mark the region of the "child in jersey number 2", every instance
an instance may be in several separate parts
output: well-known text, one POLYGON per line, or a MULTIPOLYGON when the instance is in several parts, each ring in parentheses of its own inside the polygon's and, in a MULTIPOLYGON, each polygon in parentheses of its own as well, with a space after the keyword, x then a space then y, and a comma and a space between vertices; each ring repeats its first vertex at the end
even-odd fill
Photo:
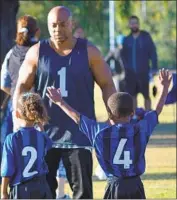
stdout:
POLYGON ((145 152, 147 144, 153 130, 158 123, 158 116, 161 112, 165 102, 168 93, 168 89, 172 78, 168 71, 163 69, 159 73, 159 81, 162 87, 161 94, 155 110, 151 111, 145 113, 144 118, 136 123, 131 123, 131 119, 134 113, 133 106, 133 98, 127 93, 122 92, 111 95, 108 100, 109 118, 109 123, 97 123, 96 121, 89 119, 85 116, 79 113, 69 106, 63 99, 59 89, 58 90, 53 87, 49 87, 48 90, 47 96, 56 104, 71 118, 78 124, 81 131, 86 134, 95 149, 97 158, 103 170, 108 178, 108 184, 105 192, 104 199, 145 199, 144 187, 139 176, 145 172, 145 152))
POLYGON ((52 141, 48 137, 46 133, 35 129, 35 124, 43 124, 47 122, 48 118, 47 113, 43 104, 41 98, 38 94, 32 93, 25 93, 19 98, 17 111, 16 112, 16 116, 21 126, 19 130, 7 136, 3 147, 3 151, 1 167, 2 184, 1 187, 1 198, 4 199, 8 198, 13 199, 50 199, 52 198, 50 190, 45 177, 48 170, 47 165, 45 162, 44 158, 47 152, 52 146, 52 141), (10 186, 10 192, 8 195, 8 186, 10 186))

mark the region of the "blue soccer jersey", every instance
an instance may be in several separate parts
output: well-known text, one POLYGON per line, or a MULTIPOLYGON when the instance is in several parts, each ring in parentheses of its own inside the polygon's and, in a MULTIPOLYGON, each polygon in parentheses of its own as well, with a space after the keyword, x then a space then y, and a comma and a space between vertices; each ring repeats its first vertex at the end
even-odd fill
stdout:
POLYGON ((132 123, 118 124, 111 126, 106 125, 108 124, 100 124, 93 120, 91 120, 84 116, 81 116, 80 126, 80 130, 87 135, 91 143, 95 148, 97 158, 102 168, 107 176, 127 177, 131 176, 135 176, 143 174, 145 170, 145 152, 148 141, 151 134, 158 122, 158 117, 156 111, 150 111, 145 114, 144 119, 136 123, 132 123))
POLYGON ((3 151, 1 167, 1 176, 4 177, 10 177, 10 186, 13 186, 19 184, 28 180, 34 177, 35 176, 40 176, 46 174, 48 171, 47 165, 45 162, 44 158, 47 152, 52 146, 52 141, 48 138, 47 134, 36 130, 35 128, 31 127, 23 127, 25 128, 20 128, 17 132, 10 134, 7 136, 3 147, 3 151))

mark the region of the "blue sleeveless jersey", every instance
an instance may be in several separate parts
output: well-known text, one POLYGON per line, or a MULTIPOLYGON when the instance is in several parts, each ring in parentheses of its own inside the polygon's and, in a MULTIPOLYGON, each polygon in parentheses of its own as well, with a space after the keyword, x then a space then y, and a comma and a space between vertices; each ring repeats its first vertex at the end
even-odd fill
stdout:
POLYGON ((50 118, 49 124, 45 126, 45 130, 53 141, 55 146, 61 147, 72 146, 82 146, 82 147, 91 145, 88 139, 85 135, 80 132, 78 126, 56 105, 51 102, 46 95, 46 90, 48 86, 53 86, 60 89, 63 97, 65 101, 75 109, 81 113, 91 118, 95 119, 94 104, 94 81, 92 73, 89 67, 87 48, 87 40, 82 39, 78 39, 76 44, 72 51, 69 55, 65 56, 61 56, 55 52, 55 50, 50 47, 49 40, 40 41, 39 59, 37 71, 36 76, 36 81, 35 86, 36 92, 41 95, 47 108, 48 114, 50 118))

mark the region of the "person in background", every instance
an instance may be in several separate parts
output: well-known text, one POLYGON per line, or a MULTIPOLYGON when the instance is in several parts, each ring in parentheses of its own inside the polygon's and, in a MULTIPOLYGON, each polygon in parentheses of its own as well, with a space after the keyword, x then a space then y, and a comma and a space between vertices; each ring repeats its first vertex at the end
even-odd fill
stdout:
POLYGON ((125 72, 123 62, 121 56, 122 45, 123 43, 124 37, 121 33, 120 35, 118 35, 116 39, 117 45, 117 46, 114 51, 108 51, 110 52, 106 55, 105 60, 108 64, 109 65, 112 72, 113 80, 117 91, 123 91, 124 89, 123 81, 125 77, 125 72), (111 64, 111 60, 114 60, 114 67, 112 68, 111 64))
POLYGON ((77 27, 74 32, 74 37, 78 38, 82 38, 82 39, 86 38, 85 32, 84 31, 81 27, 77 27))
POLYGON ((149 73, 152 72, 154 76, 156 72, 158 67, 157 64, 157 54, 155 45, 150 35, 147 31, 141 30, 140 29, 140 25, 139 18, 136 16, 131 16, 129 19, 129 27, 131 31, 131 33, 127 36, 125 38, 123 43, 123 47, 121 52, 121 56, 124 64, 125 70, 125 91, 132 95, 134 99, 134 106, 136 110, 137 104, 137 94, 140 93, 143 95, 144 99, 144 104, 145 110, 150 110, 151 108, 151 102, 149 94, 149 73), (150 71, 150 67, 149 63, 151 60, 152 67, 152 71, 150 71))
POLYGON ((15 42, 16 42, 15 46, 7 53, 3 63, 2 65, 1 74, 1 80, 0 89, 3 90, 6 94, 10 96, 9 100, 8 100, 6 108, 4 110, 4 115, 2 120, 1 129, 1 139, 0 137, 1 145, 1 151, 5 139, 7 135, 13 131, 12 109, 12 97, 14 92, 18 77, 19 70, 22 63, 29 48, 33 45, 39 40, 40 34, 40 30, 38 26, 37 27, 37 22, 35 18, 31 16, 27 15, 23 16, 21 16, 17 21, 17 29, 16 38, 15 42))

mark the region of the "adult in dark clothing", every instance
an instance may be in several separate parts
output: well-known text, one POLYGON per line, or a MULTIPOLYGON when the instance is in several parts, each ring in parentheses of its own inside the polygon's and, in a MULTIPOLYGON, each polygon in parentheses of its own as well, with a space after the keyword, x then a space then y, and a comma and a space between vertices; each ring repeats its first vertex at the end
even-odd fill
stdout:
POLYGON ((151 109, 151 103, 149 95, 149 79, 150 67, 149 62, 151 59, 153 73, 157 72, 157 57, 156 48, 150 35, 148 32, 139 29, 139 18, 136 16, 131 16, 129 20, 129 27, 131 31, 131 33, 124 39, 122 52, 121 54, 123 61, 126 73, 125 78, 125 91, 131 94, 134 98, 134 103, 135 109, 137 106, 137 100, 136 98, 138 93, 142 93, 144 97, 145 101, 145 109, 147 110, 151 109))
MULTIPOLYGON (((2 66, 1 75, 1 90, 2 90, 6 93, 12 97, 15 89, 18 77, 19 70, 22 63, 29 48, 37 42, 40 35, 40 30, 37 26, 37 24, 36 20, 32 17, 28 15, 27 15, 20 17, 17 22, 17 26, 16 43, 14 47, 8 52, 5 58, 2 66)), ((2 120, 1 129, 1 139, 0 137, 1 145, 1 149, 2 147, 5 139, 7 135, 13 132, 12 108, 12 99, 10 98, 7 104, 6 109, 4 109, 4 115, 2 120)))
POLYGON ((117 38, 117 46, 114 51, 109 51, 105 58, 105 60, 108 64, 111 68, 111 62, 113 59, 115 63, 113 70, 112 67, 111 70, 113 78, 114 83, 117 91, 124 91, 123 84, 122 84, 125 77, 125 72, 123 62, 121 56, 122 45, 124 37, 123 35, 119 35, 117 38))
POLYGON ((73 192, 73 199, 93 199, 92 182, 92 165, 91 144, 89 140, 84 134, 80 132, 78 126, 72 122, 70 118, 60 109, 49 100, 46 96, 46 91, 48 86, 60 87, 62 94, 66 101, 81 112, 87 114, 91 118, 95 118, 94 105, 94 82, 96 81, 102 91, 104 101, 107 107, 107 99, 116 91, 114 86, 109 68, 105 62, 99 50, 93 45, 85 39, 77 38, 73 37, 72 28, 72 14, 68 8, 61 6, 52 8, 48 15, 48 27, 51 38, 42 41, 30 48, 23 63, 19 73, 19 77, 14 95, 13 104, 15 111, 17 107, 17 100, 20 94, 31 89, 34 85, 36 91, 42 96, 50 118, 48 125, 44 126, 45 131, 53 141, 53 148, 47 153, 46 160, 49 168, 49 172, 47 176, 47 180, 50 186, 54 200, 56 197, 56 187, 57 189, 56 173, 59 161, 62 159, 65 168, 68 181, 73 192))

